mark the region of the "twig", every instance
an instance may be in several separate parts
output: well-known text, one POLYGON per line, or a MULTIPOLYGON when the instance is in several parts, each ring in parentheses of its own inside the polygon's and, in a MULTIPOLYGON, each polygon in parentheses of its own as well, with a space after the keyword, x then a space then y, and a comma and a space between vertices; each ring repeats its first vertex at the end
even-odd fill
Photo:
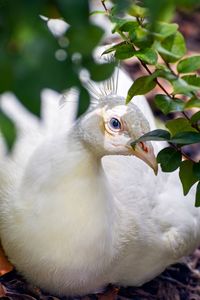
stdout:
POLYGON ((183 111, 182 113, 187 120, 190 121, 190 119, 187 115, 186 112, 183 111))
POLYGON ((183 149, 181 149, 177 146, 174 144, 170 142, 169 141, 170 146, 171 146, 175 149, 180 152, 182 156, 188 160, 193 161, 191 162, 196 163, 196 161, 195 161, 189 156, 184 152, 181 150, 183 149))
POLYGON ((178 74, 175 73, 168 62, 167 62, 163 59, 164 62, 167 67, 171 72, 172 74, 178 78, 179 77, 178 74))
POLYGON ((108 10, 105 3, 106 0, 101 0, 101 2, 106 12, 108 12, 108 10))
POLYGON ((137 21, 140 25, 142 28, 143 26, 143 24, 139 17, 136 17, 137 21))
POLYGON ((192 291, 200 291, 200 287, 199 286, 195 287, 192 286, 187 284, 188 285, 186 285, 175 279, 174 278, 162 275, 161 274, 160 279, 163 279, 164 281, 168 281, 172 283, 185 289, 188 289, 192 291))
MULTIPOLYGON (((157 84, 163 91, 168 97, 172 98, 172 97, 162 85, 157 79, 156 77, 154 80, 157 84)), ((118 31, 118 32, 125 41, 131 45, 134 51, 136 51, 136 50, 132 42, 127 39, 126 34, 125 36, 122 32, 118 31)), ((141 64, 149 74, 150 75, 152 75, 153 74, 145 63, 139 58, 137 59, 139 60, 141 64)))
MULTIPOLYGON (((166 95, 172 99, 172 97, 162 85, 158 80, 156 77, 154 80, 157 84, 162 90, 166 95)), ((138 58, 138 59, 143 67, 144 67, 147 72, 151 75, 153 74, 148 67, 142 60, 138 58)))

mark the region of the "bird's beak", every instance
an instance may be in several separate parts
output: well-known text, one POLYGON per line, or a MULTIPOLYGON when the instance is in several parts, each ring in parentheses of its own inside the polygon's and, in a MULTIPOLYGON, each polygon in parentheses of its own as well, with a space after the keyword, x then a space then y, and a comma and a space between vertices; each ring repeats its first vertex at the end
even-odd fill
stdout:
POLYGON ((149 165, 154 171, 155 175, 157 175, 158 171, 158 166, 157 161, 155 156, 153 147, 151 143, 149 142, 138 142, 140 143, 136 144, 134 148, 132 148, 132 154, 139 158, 149 165))

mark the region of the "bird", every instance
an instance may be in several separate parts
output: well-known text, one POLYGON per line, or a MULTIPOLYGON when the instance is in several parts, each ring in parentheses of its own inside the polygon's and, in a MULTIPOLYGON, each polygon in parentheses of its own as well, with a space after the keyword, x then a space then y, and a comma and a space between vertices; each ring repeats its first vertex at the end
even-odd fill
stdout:
MULTIPOLYGON (((49 106, 47 102, 43 112, 44 120, 42 124, 30 116, 26 118, 23 111, 17 116, 13 113, 16 109, 16 102, 11 100, 11 108, 6 103, 4 109, 16 123, 21 134, 14 148, 13 157, 7 158, 1 171, 2 176, 8 181, 0 187, 0 232, 1 242, 9 260, 28 281, 48 292, 57 295, 77 296, 101 291, 109 283, 125 286, 139 286, 157 276, 169 265, 175 262, 195 249, 200 242, 200 214, 198 209, 194 207, 191 194, 184 199, 178 179, 177 173, 165 174, 157 170, 157 165, 152 144, 149 142, 137 144, 134 150, 131 146, 131 142, 150 130, 149 122, 139 108, 132 102, 126 105, 125 98, 118 94, 110 81, 104 85, 104 93, 94 99, 88 111, 70 125, 65 122, 63 113, 68 104, 76 102, 68 100, 72 95, 65 95, 64 110, 59 109, 52 115, 48 110, 49 106), (55 116, 59 121, 60 130, 52 121, 55 116), (34 126, 26 128, 27 122, 34 126), (159 175, 154 176, 152 169, 159 175)), ((94 86, 90 86, 90 92, 95 93, 94 86)))

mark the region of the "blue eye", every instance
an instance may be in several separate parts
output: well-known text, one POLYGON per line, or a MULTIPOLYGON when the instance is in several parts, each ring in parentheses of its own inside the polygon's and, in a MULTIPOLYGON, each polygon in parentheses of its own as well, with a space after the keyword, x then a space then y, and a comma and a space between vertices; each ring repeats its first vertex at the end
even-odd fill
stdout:
POLYGON ((112 129, 119 130, 121 129, 121 125, 120 121, 116 118, 111 118, 109 122, 109 124, 112 129))

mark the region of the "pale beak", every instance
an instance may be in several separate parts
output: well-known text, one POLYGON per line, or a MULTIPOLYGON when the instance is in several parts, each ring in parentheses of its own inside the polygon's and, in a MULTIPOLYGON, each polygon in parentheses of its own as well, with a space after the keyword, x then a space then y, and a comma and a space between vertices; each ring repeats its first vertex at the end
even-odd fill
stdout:
POLYGON ((136 144, 134 148, 132 148, 132 154, 139 158, 149 165, 154 171, 155 175, 157 175, 158 171, 158 166, 156 158, 154 152, 152 144, 149 142, 140 142, 136 144))

